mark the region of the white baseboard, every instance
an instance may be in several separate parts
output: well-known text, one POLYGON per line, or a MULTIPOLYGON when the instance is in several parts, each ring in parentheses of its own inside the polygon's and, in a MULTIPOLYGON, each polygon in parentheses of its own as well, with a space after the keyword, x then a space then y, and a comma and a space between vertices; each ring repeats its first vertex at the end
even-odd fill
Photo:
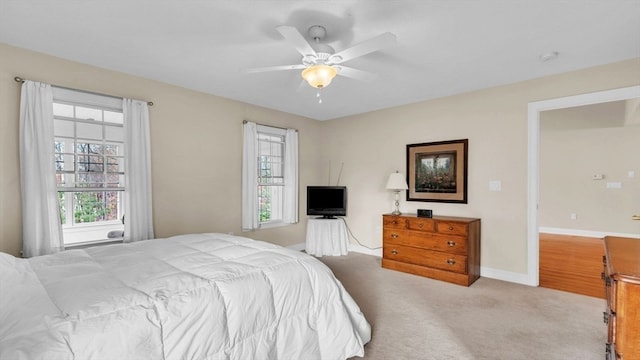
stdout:
POLYGON ((349 244, 349 251, 365 254, 380 257, 382 257, 382 248, 374 249, 368 248, 358 244, 349 244))
POLYGON ((305 250, 305 243, 298 243, 290 246, 285 247, 296 251, 301 251, 305 250))
MULTIPOLYGON (((538 286, 530 284, 527 274, 518 273, 485 267, 481 267, 480 272, 482 277, 484 277, 531 286, 538 286)), ((378 257, 382 257, 382 249, 372 249, 356 244, 349 244, 349 251, 378 257)), ((300 251, 305 249, 305 243, 299 243, 291 246, 287 246, 287 248, 300 251)))
POLYGON ((640 234, 632 234, 622 233, 606 232, 585 230, 571 229, 560 228, 544 227, 539 227, 539 233, 556 234, 561 235, 582 236, 587 237, 602 238, 606 236, 611 236, 632 238, 636 238, 640 239, 640 234))
POLYGON ((531 284, 528 275, 525 273, 518 273, 507 271, 491 268, 481 266, 480 271, 481 277, 484 277, 499 280, 515 283, 531 286, 537 286, 537 284, 531 284))

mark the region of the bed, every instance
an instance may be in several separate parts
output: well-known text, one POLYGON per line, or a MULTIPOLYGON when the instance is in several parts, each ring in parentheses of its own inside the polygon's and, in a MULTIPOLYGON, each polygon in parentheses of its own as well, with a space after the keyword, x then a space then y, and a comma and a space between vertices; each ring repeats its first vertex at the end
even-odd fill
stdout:
POLYGON ((65 251, 56 254, 22 259, 0 252, 0 359, 47 359, 199 359, 342 359, 364 355, 364 345, 371 339, 370 327, 356 303, 325 265, 304 253, 247 238, 225 234, 207 233, 65 251))

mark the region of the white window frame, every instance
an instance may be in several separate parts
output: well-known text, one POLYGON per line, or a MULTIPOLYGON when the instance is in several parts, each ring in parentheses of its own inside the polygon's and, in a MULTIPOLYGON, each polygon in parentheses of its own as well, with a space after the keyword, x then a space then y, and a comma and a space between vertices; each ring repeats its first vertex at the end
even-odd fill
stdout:
POLYGON ((257 171, 257 175, 258 216, 259 224, 260 228, 268 228, 289 225, 283 221, 284 193, 285 181, 284 177, 285 165, 285 152, 287 151, 285 139, 286 134, 286 130, 279 128, 262 125, 257 125, 258 146, 257 171), (271 206, 270 213, 276 215, 265 221, 261 221, 261 214, 263 210, 261 199, 261 188, 270 187, 279 193, 279 199, 275 202, 270 202, 271 206), (280 166, 279 175, 267 175, 263 169, 269 167, 272 171, 274 165, 280 166), (279 154, 275 154, 271 151, 275 146, 280 148, 279 154), (265 147, 271 149, 265 151, 265 147))
POLYGON ((71 247, 91 243, 98 243, 122 241, 122 237, 108 238, 107 234, 112 230, 124 232, 124 226, 121 219, 124 211, 124 194, 126 182, 126 176, 124 172, 124 157, 125 153, 124 134, 120 141, 107 138, 106 132, 108 128, 114 129, 123 127, 122 123, 104 122, 104 112, 114 112, 123 114, 122 100, 118 98, 57 87, 53 87, 53 103, 74 106, 74 113, 72 117, 53 114, 54 132, 56 120, 67 121, 73 124, 73 136, 56 134, 55 139, 56 143, 63 141, 68 145, 71 145, 72 151, 66 145, 62 154, 73 160, 73 170, 56 170, 57 176, 72 175, 66 177, 72 183, 65 186, 58 186, 58 191, 64 193, 65 203, 66 222, 62 225, 64 247, 71 247), (118 192, 118 210, 117 219, 88 224, 74 224, 73 197, 75 192, 103 192, 101 191, 118 192), (79 172, 77 147, 75 142, 105 145, 117 145, 119 149, 118 155, 101 155, 103 163, 101 172, 105 177, 105 182, 97 187, 76 187, 74 182, 79 172), (77 131, 79 124, 101 125, 101 139, 80 137, 77 131), (101 112, 103 120, 86 119, 78 118, 75 113, 77 107, 90 108, 101 112), (114 187, 107 186, 107 174, 117 174, 122 182, 114 187), (108 158, 116 158, 120 169, 116 172, 108 172, 108 158), (89 234, 95 234, 89 242, 85 240, 89 234), (78 241, 79 236, 84 240, 78 241))

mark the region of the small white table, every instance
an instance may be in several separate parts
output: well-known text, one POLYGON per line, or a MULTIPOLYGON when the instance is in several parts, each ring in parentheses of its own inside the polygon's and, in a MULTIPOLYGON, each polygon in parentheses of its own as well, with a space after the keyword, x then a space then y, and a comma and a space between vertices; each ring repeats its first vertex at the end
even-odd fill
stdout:
POLYGON ((317 257, 321 257, 324 255, 335 256, 348 255, 348 236, 346 226, 343 220, 339 218, 335 219, 309 218, 307 224, 307 230, 305 251, 309 254, 317 257))

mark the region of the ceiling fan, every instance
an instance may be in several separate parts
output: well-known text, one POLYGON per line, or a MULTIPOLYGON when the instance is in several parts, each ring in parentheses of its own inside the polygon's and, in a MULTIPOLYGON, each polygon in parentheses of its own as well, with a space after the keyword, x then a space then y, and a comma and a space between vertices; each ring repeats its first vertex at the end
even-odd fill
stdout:
POLYGON ((285 70, 302 70, 301 76, 311 86, 318 89, 328 86, 336 75, 366 81, 372 81, 377 75, 372 73, 345 66, 342 63, 367 54, 377 51, 395 44, 397 38, 394 34, 387 32, 338 52, 328 45, 321 42, 326 37, 326 29, 319 25, 313 25, 308 30, 308 35, 314 40, 310 44, 294 26, 278 26, 276 29, 287 41, 293 45, 302 56, 301 64, 264 67, 248 69, 248 73, 285 70))

